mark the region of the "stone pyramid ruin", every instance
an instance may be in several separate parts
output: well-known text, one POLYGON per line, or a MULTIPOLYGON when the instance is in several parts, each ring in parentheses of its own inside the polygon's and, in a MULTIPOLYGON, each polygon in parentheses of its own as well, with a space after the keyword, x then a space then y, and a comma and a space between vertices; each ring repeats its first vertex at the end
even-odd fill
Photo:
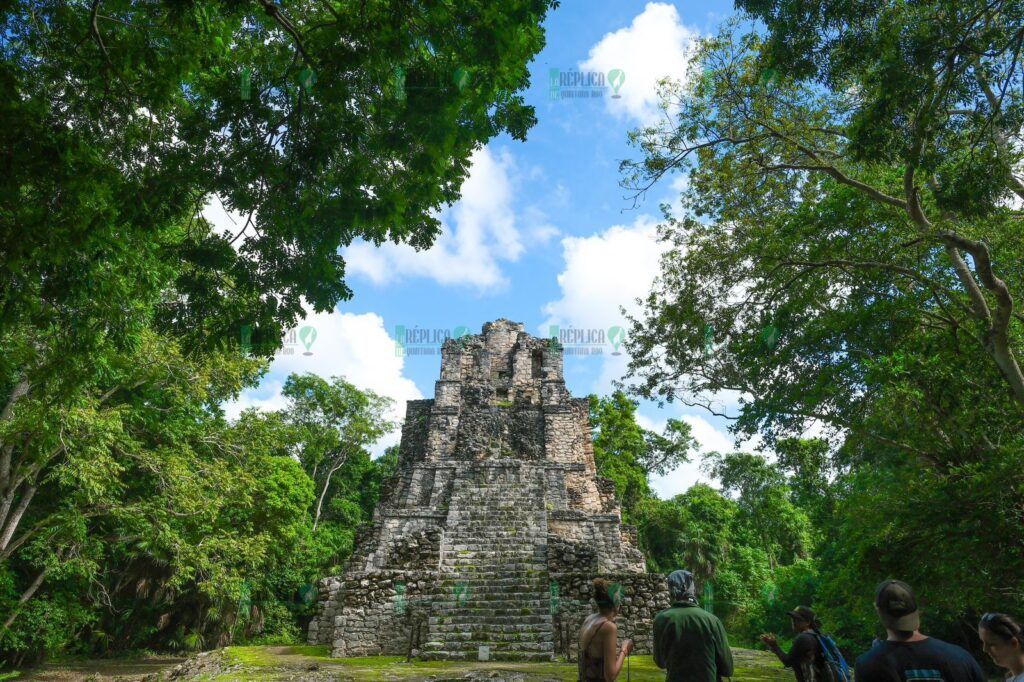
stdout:
POLYGON ((334 656, 410 655, 433 659, 551 660, 555 654, 573 651, 579 624, 592 609, 590 580, 599 576, 624 585, 626 598, 619 629, 636 640, 638 652, 650 651, 652 615, 669 604, 664 576, 647 573, 634 528, 622 524, 612 482, 596 474, 586 398, 573 398, 564 385, 561 345, 528 335, 521 324, 501 319, 485 324, 481 334, 446 340, 441 349, 441 370, 433 399, 409 401, 402 431, 398 472, 382 486, 382 495, 371 522, 358 530, 354 550, 343 575, 320 580, 317 612, 309 627, 309 642, 330 644, 334 656))

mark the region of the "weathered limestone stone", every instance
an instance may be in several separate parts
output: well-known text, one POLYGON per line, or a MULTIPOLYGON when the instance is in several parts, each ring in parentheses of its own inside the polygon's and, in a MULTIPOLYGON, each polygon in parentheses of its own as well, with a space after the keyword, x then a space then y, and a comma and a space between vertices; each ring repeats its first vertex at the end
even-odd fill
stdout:
POLYGON ((502 319, 484 325, 482 334, 447 340, 442 349, 442 364, 434 399, 409 401, 402 434, 398 472, 385 485, 372 521, 358 530, 353 553, 344 575, 320 580, 317 614, 309 626, 309 642, 331 644, 335 656, 411 653, 434 659, 476 659, 482 650, 491 660, 550 660, 556 652, 572 652, 581 620, 592 610, 591 579, 601 576, 624 585, 626 598, 619 629, 636 640, 638 653, 649 652, 653 614, 668 605, 667 585, 662 575, 648 574, 632 527, 623 526, 612 483, 596 474, 586 399, 573 398, 565 387, 560 346, 524 333, 523 325, 502 319))

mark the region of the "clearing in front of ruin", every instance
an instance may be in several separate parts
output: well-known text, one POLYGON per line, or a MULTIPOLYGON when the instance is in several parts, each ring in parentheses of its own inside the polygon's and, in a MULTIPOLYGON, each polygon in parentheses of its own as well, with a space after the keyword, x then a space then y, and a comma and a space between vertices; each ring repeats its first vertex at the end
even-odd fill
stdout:
MULTIPOLYGON (((401 656, 370 656, 355 658, 332 658, 327 646, 230 646, 216 653, 222 653, 219 672, 212 670, 190 680, 216 680, 220 682, 291 680, 364 682, 386 680, 398 682, 460 680, 487 680, 491 682, 567 682, 575 679, 575 663, 495 663, 423 661, 408 663, 401 656)), ((27 672, 12 679, 62 682, 74 680, 141 680, 140 674, 117 662, 90 661, 66 665, 51 665, 39 670, 27 672)), ((733 648, 737 669, 732 678, 734 682, 793 682, 793 673, 784 669, 769 652, 733 648)), ((657 670, 650 656, 633 656, 630 661, 630 682, 663 682, 666 672, 657 670)), ((169 662, 163 673, 168 675, 176 662, 169 662)), ((627 680, 625 669, 618 679, 627 680)), ((150 668, 145 673, 158 672, 150 668)))
MULTIPOLYGON (((263 646, 259 647, 229 647, 223 650, 219 666, 189 680, 215 680, 219 682, 306 680, 310 682, 343 681, 361 682, 378 681, 412 682, 418 680, 446 681, 475 679, 496 682, 566 682, 576 679, 576 667, 574 663, 556 662, 547 663, 406 661, 401 657, 330 658, 327 646, 263 646)), ((71 664, 58 664, 27 672, 13 679, 52 682, 78 680, 103 680, 136 681, 141 679, 141 672, 124 661, 84 661, 71 664)), ((793 682, 793 674, 781 666, 772 654, 761 651, 733 648, 737 669, 732 678, 733 682, 793 682)), ((650 656, 633 656, 630 661, 629 682, 663 682, 665 673, 657 669, 650 656)), ((178 661, 171 661, 163 671, 166 676, 178 661)), ((618 679, 627 680, 625 669, 618 679)), ((158 672, 150 667, 145 673, 158 672)))
MULTIPOLYGON (((298 646, 294 647, 231 647, 227 649, 228 657, 244 665, 242 670, 213 678, 219 680, 291 680, 300 670, 311 674, 310 679, 343 679, 358 682, 377 680, 393 680, 397 681, 479 679, 537 682, 567 682, 576 680, 576 664, 562 662, 540 663, 500 662, 406 661, 401 657, 367 657, 340 659, 330 658, 327 646, 298 646), (317 671, 308 669, 317 664, 317 671), (322 677, 313 677, 318 672, 322 677)), ((744 649, 733 649, 737 669, 731 680, 735 682, 792 682, 795 677, 768 652, 744 649)), ((665 673, 656 667, 651 656, 633 656, 630 660, 630 682, 663 682, 665 673)), ((624 669, 618 680, 627 680, 624 669)))

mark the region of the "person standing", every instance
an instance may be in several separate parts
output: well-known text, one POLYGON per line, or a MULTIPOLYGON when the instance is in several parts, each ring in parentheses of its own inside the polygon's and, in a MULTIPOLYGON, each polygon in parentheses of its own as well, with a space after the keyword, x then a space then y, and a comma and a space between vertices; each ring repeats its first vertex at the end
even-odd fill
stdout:
POLYGON ((598 612, 587 617, 581 626, 579 637, 578 681, 583 682, 614 682, 622 668, 625 660, 632 650, 634 645, 631 639, 625 640, 617 657, 616 653, 618 633, 615 619, 619 614, 622 596, 621 586, 610 585, 606 579, 597 578, 592 582, 598 612))
POLYGON ((885 580, 877 586, 875 594, 875 609, 887 632, 888 638, 860 656, 855 663, 855 678, 857 682, 985 682, 985 677, 979 665, 969 653, 960 647, 922 634, 920 630, 920 619, 916 598, 910 585, 898 580, 885 580))
POLYGON ((667 577, 672 607, 657 614, 654 621, 653 655, 658 668, 666 669, 666 682, 713 682, 733 674, 733 659, 723 624, 716 616, 700 608, 697 601, 695 582, 691 572, 684 570, 676 570, 667 577))
POLYGON ((978 626, 978 632, 985 651, 997 665, 1008 670, 1006 682, 1024 682, 1024 632, 1020 623, 1008 615, 1000 613, 987 613, 982 616, 978 626))
POLYGON ((820 633, 820 622, 813 611, 807 606, 800 606, 789 612, 792 628, 796 634, 790 651, 786 653, 780 647, 774 634, 762 634, 759 639, 779 658, 783 665, 793 669, 797 682, 823 682, 828 679, 825 668, 826 663, 816 633, 820 633))

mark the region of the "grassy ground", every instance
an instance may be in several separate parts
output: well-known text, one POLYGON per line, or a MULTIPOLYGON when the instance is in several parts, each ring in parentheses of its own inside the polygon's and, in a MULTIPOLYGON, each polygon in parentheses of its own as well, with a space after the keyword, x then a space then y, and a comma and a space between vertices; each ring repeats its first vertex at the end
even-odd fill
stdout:
MULTIPOLYGON (((435 682, 450 680, 481 679, 513 682, 566 682, 576 679, 576 664, 561 663, 447 662, 407 662, 401 657, 379 657, 335 659, 329 657, 327 647, 304 646, 272 647, 230 647, 224 650, 220 673, 204 675, 197 679, 236 682, 292 680, 365 682, 431 680, 435 682)), ((53 682, 75 680, 139 680, 142 673, 157 672, 152 668, 131 670, 124 665, 111 662, 84 662, 69 666, 52 666, 15 679, 53 682)), ((737 667, 733 680, 737 682, 792 682, 793 674, 785 669, 768 653, 734 648, 737 667)), ((630 659, 629 678, 631 682, 662 682, 665 673, 657 669, 650 656, 635 656, 630 659)), ((162 667, 167 670, 174 666, 172 662, 162 667)), ((626 670, 618 678, 626 681, 626 670)))

